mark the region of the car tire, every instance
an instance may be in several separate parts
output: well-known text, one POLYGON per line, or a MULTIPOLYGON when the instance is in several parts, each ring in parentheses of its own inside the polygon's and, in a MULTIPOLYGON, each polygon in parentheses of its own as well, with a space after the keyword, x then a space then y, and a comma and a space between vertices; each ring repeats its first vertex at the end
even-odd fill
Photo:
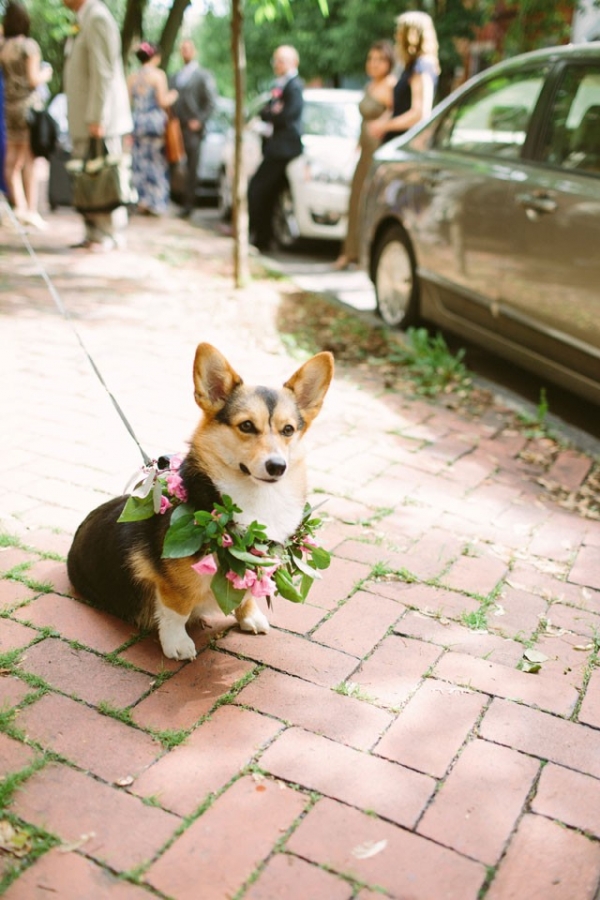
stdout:
POLYGON ((219 174, 218 187, 218 209, 222 220, 227 222, 231 221, 232 215, 232 201, 231 192, 226 173, 224 169, 222 169, 219 174))
POLYGON ((399 225, 394 225, 386 231, 377 243, 373 260, 373 278, 376 294, 377 312, 387 325, 404 329, 416 324, 419 319, 419 306, 418 285, 414 255, 408 238, 403 228, 399 225))
POLYGON ((274 209, 272 226, 274 238, 278 246, 282 249, 290 249, 298 243, 299 235, 299 229, 295 214, 292 194, 290 188, 286 185, 279 193, 274 209))

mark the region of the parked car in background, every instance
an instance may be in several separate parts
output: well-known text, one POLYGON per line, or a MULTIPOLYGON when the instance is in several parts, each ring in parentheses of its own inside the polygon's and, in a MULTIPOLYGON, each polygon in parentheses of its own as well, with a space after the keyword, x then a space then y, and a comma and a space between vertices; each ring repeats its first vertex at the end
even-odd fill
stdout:
MULTIPOLYGON (((218 192, 219 174, 221 169, 224 145, 232 124, 234 113, 234 101, 223 97, 219 97, 214 111, 207 123, 205 136, 202 142, 200 157, 198 166, 196 191, 197 199, 218 199, 218 192)), ((174 199, 178 199, 182 195, 185 173, 185 164, 180 164, 173 167, 171 173, 171 194, 174 199)))
POLYGON ((548 49, 523 55, 494 66, 471 80, 434 109, 430 119, 377 151, 363 197, 361 258, 375 285, 379 314, 389 325, 405 327, 423 317, 600 404, 600 42, 548 49))
MULTIPOLYGON (((304 153, 287 165, 287 182, 279 197, 274 214, 273 234, 280 247, 290 247, 300 238, 339 240, 345 238, 350 185, 358 157, 358 141, 361 121, 358 106, 363 92, 351 90, 314 88, 304 90, 303 131, 304 153)), ((244 177, 249 180, 261 161, 262 148, 258 114, 269 95, 262 95, 250 106, 243 136, 243 159, 244 177)), ((231 215, 234 153, 233 131, 225 145, 219 183, 219 204, 224 217, 231 215)))

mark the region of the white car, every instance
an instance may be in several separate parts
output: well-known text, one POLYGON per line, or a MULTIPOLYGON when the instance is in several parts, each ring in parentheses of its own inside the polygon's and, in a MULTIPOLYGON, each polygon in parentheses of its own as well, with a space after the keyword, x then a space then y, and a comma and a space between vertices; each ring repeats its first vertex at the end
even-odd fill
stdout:
MULTIPOLYGON (((358 105, 362 96, 362 91, 339 89, 315 89, 304 90, 303 131, 304 153, 289 163, 287 170, 287 183, 280 195, 274 212, 273 231, 275 239, 281 247, 290 247, 300 238, 334 240, 344 240, 346 233, 350 185, 359 155, 358 143, 361 121, 358 105)), ((249 179, 261 161, 262 156, 259 112, 269 95, 262 95, 251 106, 243 137, 243 165, 245 178, 249 179)), ((219 181, 219 206, 224 217, 230 216, 232 207, 233 160, 234 145, 232 132, 224 146, 221 174, 219 181)))
MULTIPOLYGON (((233 119, 234 109, 234 102, 228 98, 218 97, 216 107, 214 111, 208 120, 205 135, 202 142, 200 156, 197 173, 196 194, 197 199, 209 198, 213 200, 218 197, 218 185, 223 156, 223 148, 233 119)), ((174 199, 180 199, 183 192, 186 172, 184 164, 172 167, 171 174, 171 193, 174 199)))

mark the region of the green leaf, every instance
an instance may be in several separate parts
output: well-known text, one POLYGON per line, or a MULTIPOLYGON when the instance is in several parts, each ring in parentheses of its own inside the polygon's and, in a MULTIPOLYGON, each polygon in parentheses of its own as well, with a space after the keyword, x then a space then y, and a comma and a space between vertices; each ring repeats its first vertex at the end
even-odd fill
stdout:
POLYGON ((117 522, 129 522, 145 520, 151 518, 154 514, 154 507, 152 494, 149 494, 143 498, 136 497, 132 495, 128 498, 119 518, 118 517, 117 522))
POLYGON ((305 598, 297 589, 288 573, 282 569, 277 569, 273 577, 277 587, 278 593, 284 598, 293 602, 300 603, 304 602, 305 598))
POLYGON ((240 550, 235 547, 229 547, 228 552, 237 559, 253 566, 268 566, 273 565, 278 562, 278 560, 270 557, 260 557, 244 550, 240 550))
POLYGON ((294 556, 293 563, 299 571, 308 576, 312 579, 321 577, 317 571, 307 563, 305 559, 301 556, 294 556))
POLYGON ((324 569, 328 568, 331 562, 331 554, 323 548, 319 547, 311 548, 311 561, 314 567, 318 569, 324 569))
POLYGON ((192 555, 200 549, 204 542, 202 531, 196 526, 193 515, 184 505, 176 508, 171 518, 169 527, 166 533, 163 546, 162 558, 181 558, 192 555))
POLYGON ((211 589, 215 597, 220 608, 226 616, 230 614, 241 604, 246 592, 244 589, 236 589, 220 570, 213 576, 211 583, 211 589))
POLYGON ((300 588, 300 593, 304 601, 305 600, 313 583, 314 579, 307 575, 303 575, 302 578, 300 588))

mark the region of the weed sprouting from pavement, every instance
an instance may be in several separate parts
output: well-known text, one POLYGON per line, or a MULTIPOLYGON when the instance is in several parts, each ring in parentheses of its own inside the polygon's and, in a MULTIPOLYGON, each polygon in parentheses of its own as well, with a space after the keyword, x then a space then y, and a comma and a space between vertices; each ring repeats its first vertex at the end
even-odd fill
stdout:
POLYGON ((409 368, 411 377, 414 381, 417 393, 431 397, 442 393, 459 389, 465 390, 471 387, 471 379, 463 360, 466 351, 460 348, 455 355, 451 353, 443 336, 439 332, 432 336, 425 328, 409 328, 406 333, 406 346, 397 345, 390 353, 390 362, 409 368))

